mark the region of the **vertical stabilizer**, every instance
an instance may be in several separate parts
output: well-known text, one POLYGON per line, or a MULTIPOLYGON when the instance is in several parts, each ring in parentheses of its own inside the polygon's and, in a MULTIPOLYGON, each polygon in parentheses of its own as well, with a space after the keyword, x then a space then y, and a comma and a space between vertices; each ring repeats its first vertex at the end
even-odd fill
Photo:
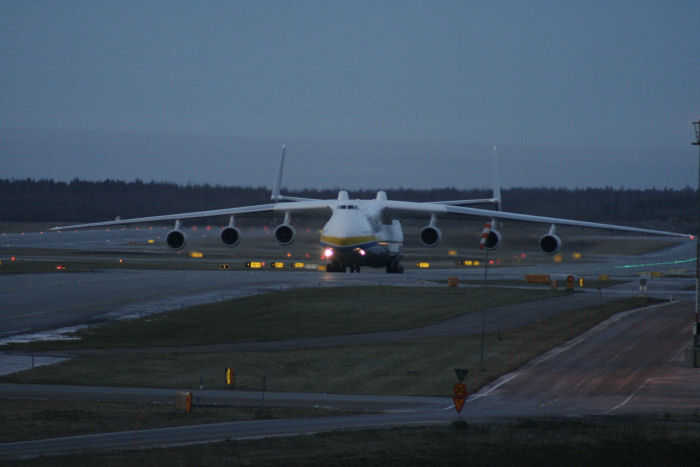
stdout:
POLYGON ((493 198, 495 201, 496 206, 496 210, 500 211, 502 207, 501 206, 501 193, 499 179, 498 159, 498 155, 496 146, 492 146, 493 156, 493 198))
MULTIPOLYGON (((493 155, 493 181, 492 179, 493 187, 493 197, 495 206, 495 210, 501 211, 501 193, 499 179, 498 157, 497 148, 495 145, 492 147, 493 155)), ((492 219, 490 224, 489 229, 493 228, 497 235, 499 234, 495 230, 499 225, 496 219, 492 219)))
POLYGON ((281 198, 280 193, 282 176, 283 172, 284 162, 286 149, 286 145, 283 145, 282 148, 281 157, 278 169, 277 177, 274 185, 272 190, 271 199, 274 202, 278 202, 281 198))

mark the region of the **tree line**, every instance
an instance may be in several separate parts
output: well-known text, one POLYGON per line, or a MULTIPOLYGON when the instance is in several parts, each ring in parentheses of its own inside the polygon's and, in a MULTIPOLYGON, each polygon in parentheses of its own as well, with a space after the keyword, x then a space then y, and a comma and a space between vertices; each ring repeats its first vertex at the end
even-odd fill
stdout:
MULTIPOLYGON (((115 180, 91 181, 76 179, 68 182, 26 179, 0 179, 0 196, 1 200, 0 221, 8 222, 99 221, 116 218, 137 217, 270 203, 270 189, 263 187, 235 187, 215 185, 180 185, 169 183, 135 181, 129 182, 115 180)), ((630 223, 668 229, 690 229, 697 220, 697 192, 692 189, 631 189, 595 188, 577 189, 536 187, 502 189, 503 210, 557 217, 564 217, 601 222, 630 223)), ((386 191, 389 199, 412 201, 433 201, 491 197, 490 189, 459 190, 454 188, 422 190, 400 188, 386 191)), ((315 198, 335 198, 338 192, 330 189, 316 190, 306 189, 285 192, 292 196, 315 198)), ((351 199, 366 199, 376 196, 376 190, 350 191, 351 199)))

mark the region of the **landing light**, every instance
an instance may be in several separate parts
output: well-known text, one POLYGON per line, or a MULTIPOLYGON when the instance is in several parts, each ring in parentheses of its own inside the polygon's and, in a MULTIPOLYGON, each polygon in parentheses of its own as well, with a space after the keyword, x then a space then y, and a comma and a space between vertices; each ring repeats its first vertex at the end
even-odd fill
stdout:
POLYGON ((324 257, 326 258, 330 258, 332 257, 334 253, 333 249, 329 248, 328 248, 324 250, 324 257))
POLYGON ((361 256, 365 256, 366 253, 364 249, 358 248, 357 251, 361 256))

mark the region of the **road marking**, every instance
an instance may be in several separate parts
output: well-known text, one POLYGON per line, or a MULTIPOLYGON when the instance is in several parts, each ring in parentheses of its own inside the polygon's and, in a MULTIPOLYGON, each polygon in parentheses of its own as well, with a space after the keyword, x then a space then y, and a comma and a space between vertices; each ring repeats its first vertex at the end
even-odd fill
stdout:
POLYGON ((651 377, 650 377, 631 394, 623 401, 619 404, 615 406, 604 413, 608 414, 621 407, 625 405, 645 386, 652 380, 655 378, 651 377))
POLYGON ((668 305, 670 302, 662 302, 664 303, 655 304, 644 307, 629 310, 616 314, 602 322, 575 338, 565 343, 560 346, 550 350, 543 355, 530 362, 532 366, 541 364, 565 351, 566 351, 579 344, 589 338, 593 335, 607 328, 618 321, 632 314, 649 309, 668 305))
POLYGON ((471 397, 467 398, 466 404, 477 399, 488 395, 492 392, 513 379, 520 375, 520 373, 514 373, 509 376, 493 386, 489 388, 484 392, 479 391, 478 393, 471 397))

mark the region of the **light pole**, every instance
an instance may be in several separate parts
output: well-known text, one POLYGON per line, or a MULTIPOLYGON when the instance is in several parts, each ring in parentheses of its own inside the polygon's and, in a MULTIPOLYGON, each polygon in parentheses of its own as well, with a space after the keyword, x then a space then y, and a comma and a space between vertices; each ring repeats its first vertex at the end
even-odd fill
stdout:
MULTIPOLYGON (((694 332, 694 345, 696 353, 700 350, 700 231, 695 231, 696 239, 696 298, 694 332)), ((699 150, 698 167, 698 182, 697 203, 695 215, 694 217, 696 229, 700 229, 700 120, 693 123, 696 138, 692 145, 697 145, 699 150)))

